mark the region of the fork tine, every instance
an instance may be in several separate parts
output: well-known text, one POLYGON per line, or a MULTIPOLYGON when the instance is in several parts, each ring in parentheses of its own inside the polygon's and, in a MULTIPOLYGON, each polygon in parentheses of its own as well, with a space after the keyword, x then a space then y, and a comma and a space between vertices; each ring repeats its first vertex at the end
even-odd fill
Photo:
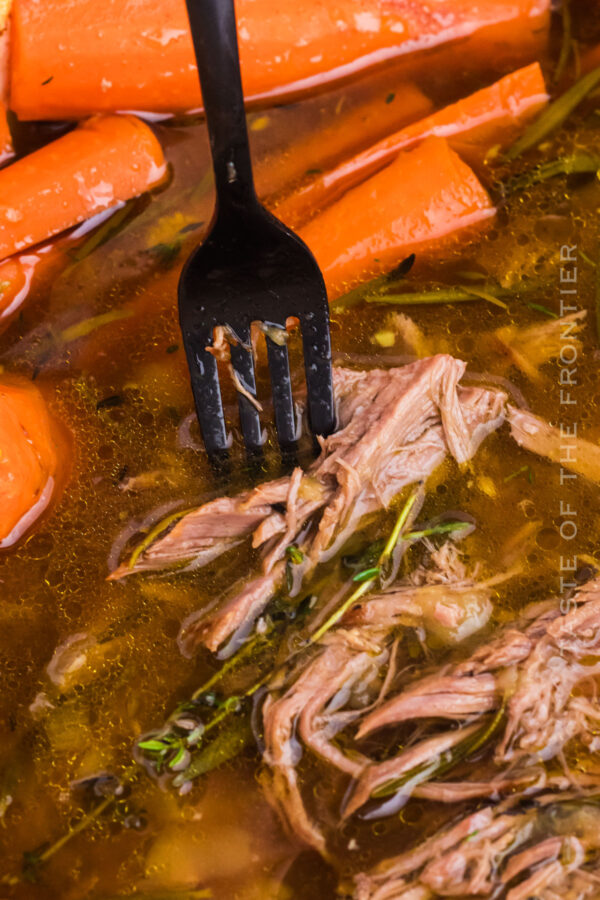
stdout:
POLYGON ((194 341, 184 341, 186 348, 190 348, 188 355, 188 363, 197 414, 204 442, 209 456, 213 456, 226 453, 228 448, 228 437, 226 428, 216 358, 204 348, 213 344, 212 329, 202 335, 194 335, 194 341))
MULTIPOLYGON (((242 387, 256 398, 256 385, 253 355, 252 351, 245 348, 250 347, 250 326, 239 327, 235 326, 234 331, 240 342, 231 346, 230 353, 233 369, 242 387)), ((247 397, 238 391, 238 403, 241 428, 246 448, 252 452, 260 451, 263 442, 261 425, 258 410, 247 397)))
POLYGON ((311 429, 316 435, 328 435, 335 429, 335 415, 333 389, 332 360, 330 336, 329 310, 326 302, 316 310, 302 315, 300 321, 303 340, 303 347, 306 377, 309 414, 311 429))
POLYGON ((296 442, 296 427, 292 394, 288 350, 285 344, 280 346, 267 337, 267 349, 276 427, 279 442, 282 447, 289 447, 296 442))

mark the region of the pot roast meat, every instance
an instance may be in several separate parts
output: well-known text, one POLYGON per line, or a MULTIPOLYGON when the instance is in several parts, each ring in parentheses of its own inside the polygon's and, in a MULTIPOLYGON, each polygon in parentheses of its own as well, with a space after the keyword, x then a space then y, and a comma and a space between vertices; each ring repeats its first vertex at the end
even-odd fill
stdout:
POLYGON ((360 739, 389 724, 398 724, 404 721, 422 718, 440 718, 461 721, 494 710, 498 705, 497 691, 498 687, 496 680, 492 674, 488 673, 472 676, 460 677, 450 674, 437 673, 421 680, 381 706, 364 719, 356 736, 360 739))
MULTIPOLYGON (((365 515, 386 507, 406 486, 427 478, 449 453, 461 464, 473 456, 483 439, 503 422, 506 396, 499 391, 459 386, 466 364, 447 355, 438 355, 396 369, 359 372, 338 368, 334 372, 339 430, 321 442, 321 454, 306 473, 299 473, 222 501, 224 521, 218 524, 213 517, 220 501, 215 501, 185 515, 174 527, 144 550, 132 567, 122 566, 111 576, 116 578, 143 570, 161 569, 174 564, 192 564, 199 553, 203 562, 209 542, 211 559, 251 533, 263 554, 263 573, 274 571, 287 546, 297 540, 308 520, 320 511, 319 523, 301 543, 307 572, 334 553, 365 515), (212 536, 207 534, 206 521, 211 523, 212 536)), ((261 591, 262 581, 253 582, 208 621, 200 639, 214 651, 220 643, 248 621, 253 622, 276 591, 261 591)))
POLYGON ((511 429, 511 435, 520 446, 559 465, 597 484, 600 483, 600 446, 577 436, 572 426, 563 429, 554 427, 541 418, 528 411, 511 406, 508 406, 508 419, 511 429))
POLYGON ((289 690, 280 698, 267 697, 262 710, 265 747, 264 757, 270 768, 269 798, 296 839, 326 855, 326 840, 320 828, 311 818, 305 807, 300 790, 296 766, 303 752, 295 734, 297 724, 303 741, 318 755, 346 773, 356 777, 368 761, 345 756, 331 741, 332 735, 327 734, 327 718, 325 707, 340 689, 366 677, 373 677, 388 658, 385 649, 375 656, 371 642, 362 650, 340 633, 336 635, 309 664, 289 690))
MULTIPOLYGON (((438 798, 456 799, 458 794, 494 795, 503 781, 510 787, 516 782, 527 781, 529 767, 543 760, 554 759, 575 736, 596 750, 593 736, 600 718, 600 707, 583 697, 572 695, 577 685, 600 674, 600 662, 595 661, 600 654, 600 577, 582 587, 570 600, 570 612, 561 616, 559 600, 540 605, 536 618, 523 617, 523 633, 513 627, 489 644, 475 651, 468 660, 427 675, 409 684, 396 695, 379 704, 360 720, 356 735, 358 741, 384 727, 408 722, 449 720, 478 723, 483 732, 486 726, 484 716, 497 713, 507 692, 509 697, 494 753, 494 761, 499 766, 511 765, 510 771, 498 773, 500 778, 481 788, 469 788, 469 782, 464 782, 463 787, 438 792, 438 798)), ((375 789, 406 771, 403 752, 384 763, 369 763, 356 779, 346 807, 346 815, 358 811, 371 797, 375 789)), ((434 746, 437 738, 452 738, 458 732, 447 728, 428 738, 434 746)))
POLYGON ((427 633, 435 635, 446 644, 459 643, 485 626, 492 612, 491 586, 512 577, 512 572, 479 583, 468 574, 460 555, 452 541, 446 541, 438 550, 432 549, 429 555, 429 567, 420 566, 407 577, 408 584, 397 585, 356 604, 344 617, 343 624, 353 626, 372 625, 388 628, 394 628, 399 626, 424 627, 427 633))
POLYGON ((413 789, 424 779, 418 775, 426 777, 427 771, 421 772, 422 767, 435 767, 441 759, 463 741, 474 735, 479 729, 478 725, 474 724, 425 739, 385 762, 363 765, 358 777, 357 786, 353 792, 344 810, 344 818, 348 818, 365 804, 376 790, 396 781, 406 778, 406 782, 398 790, 408 796, 412 795, 413 789))
MULTIPOLYGON (((595 846, 579 836, 575 822, 569 822, 571 830, 555 834, 544 812, 536 809, 520 812, 514 810, 514 800, 506 804, 484 807, 425 841, 417 848, 382 862, 371 871, 356 875, 354 900, 411 900, 415 898, 468 897, 492 898, 501 896, 509 900, 591 900, 600 891, 600 865, 595 846)), ((559 799, 555 805, 560 823, 562 817, 559 799)), ((580 810, 585 811, 584 800, 580 810)))

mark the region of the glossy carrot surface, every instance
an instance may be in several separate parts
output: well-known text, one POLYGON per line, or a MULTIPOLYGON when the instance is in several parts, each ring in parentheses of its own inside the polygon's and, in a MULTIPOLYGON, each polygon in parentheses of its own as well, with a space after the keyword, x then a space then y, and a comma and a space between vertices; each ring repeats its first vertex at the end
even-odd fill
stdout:
POLYGON ((16 380, 0 382, 0 548, 4 548, 16 542, 45 510, 52 498, 59 461, 58 457, 59 449, 54 437, 52 423, 42 396, 35 386, 24 380, 16 380))
POLYGON ((0 171, 0 259, 37 244, 101 211, 142 193, 163 179, 166 169, 163 154, 159 143, 148 126, 133 116, 99 116, 86 121, 69 133, 0 171))
MULTIPOLYGON (((387 89, 382 88, 373 95, 368 95, 352 106, 342 102, 318 130, 313 130, 297 135, 286 151, 271 153, 255 167, 257 190, 262 197, 271 197, 281 191, 286 190, 308 173, 318 174, 345 156, 368 147, 401 127, 427 116, 432 110, 433 104, 417 86, 409 82, 396 84, 392 80, 393 90, 389 91, 390 83, 388 79, 387 89)), ((253 121, 261 123, 270 114, 266 113, 253 121)))
POLYGON ((0 165, 6 163, 13 155, 13 147, 11 134, 7 119, 7 110, 3 103, 0 100, 0 165))
POLYGON ((487 193, 473 172, 442 138, 429 138, 416 148, 402 153, 388 166, 348 192, 309 223, 300 233, 315 255, 324 275, 330 299, 334 299, 363 280, 390 269, 410 253, 428 251, 440 239, 464 227, 477 224, 493 215, 495 210, 487 193))
POLYGON ((336 199, 347 190, 387 164, 403 149, 407 149, 429 136, 447 137, 452 146, 460 147, 461 154, 470 157, 480 156, 495 145, 508 145, 518 132, 549 100, 541 68, 537 62, 504 77, 497 82, 383 139, 374 145, 323 173, 316 173, 313 178, 280 202, 276 208, 277 215, 292 227, 304 224, 314 213, 336 199))
MULTIPOLYGON (((160 111, 189 110, 202 105, 183 0, 43 0, 16 0, 13 10, 11 106, 22 119, 76 118, 98 111, 133 110, 160 111)), ((550 0, 479 0, 438 0, 434 3, 415 3, 411 0, 305 0, 300 4, 277 0, 238 0, 237 9, 242 72, 246 96, 252 102, 298 95, 398 57, 486 32, 486 41, 516 45, 547 28, 550 0)))

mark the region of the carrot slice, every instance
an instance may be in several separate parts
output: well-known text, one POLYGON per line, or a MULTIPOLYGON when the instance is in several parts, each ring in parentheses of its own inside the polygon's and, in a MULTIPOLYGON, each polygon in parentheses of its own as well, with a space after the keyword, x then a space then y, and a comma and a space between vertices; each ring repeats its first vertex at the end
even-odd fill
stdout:
POLYGON ((319 173, 303 186, 276 205, 276 214, 292 227, 303 224, 313 215, 343 194, 345 190, 355 185, 387 164, 402 150, 413 146, 428 136, 446 137, 452 146, 460 149, 461 155, 476 158, 496 144, 503 146, 510 144, 522 126, 535 116, 548 100, 544 79, 538 62, 507 75, 497 82, 383 139, 376 144, 324 173, 319 173))
POLYGON ((345 194, 341 199, 326 209, 299 232, 315 255, 324 275, 330 298, 334 299, 360 281, 390 269, 411 253, 430 249, 432 244, 461 228, 478 223, 494 214, 495 210, 488 195, 469 166, 441 138, 428 138, 416 148, 402 153, 388 166, 345 194))
POLYGON ((59 451, 52 422, 41 394, 31 383, 17 379, 0 383, 0 549, 14 545, 47 508, 55 492, 59 451))
MULTIPOLYGON (((188 110, 201 104, 184 0, 43 0, 16 0, 13 11, 11 106, 22 119, 77 118, 94 112, 122 110, 175 111, 188 110)), ((421 4, 410 0, 305 0, 301 3, 266 0, 238 0, 237 9, 242 71, 247 99, 262 102, 301 94, 350 77, 367 68, 385 65, 389 60, 485 32, 486 46, 500 52, 504 43, 516 47, 547 27, 551 0, 483 0, 439 0, 421 4)), ((459 58, 463 68, 472 64, 468 53, 459 58)), ((481 66, 481 57, 473 65, 481 66)))
POLYGON ((12 158, 14 154, 11 134, 7 119, 7 110, 3 103, 0 100, 0 165, 2 165, 12 158))
POLYGON ((104 116, 90 119, 62 137, 0 171, 0 259, 41 242, 99 212, 142 193, 164 177, 166 169, 161 147, 149 127, 133 116, 104 116))
POLYGON ((312 128, 307 134, 297 135, 286 152, 271 153, 256 166, 257 191, 262 198, 274 196, 283 190, 288 190, 310 171, 327 169, 345 156, 367 147, 394 131, 431 113, 434 105, 417 86, 409 82, 394 85, 391 92, 389 75, 386 88, 380 84, 376 93, 367 95, 351 106, 342 103, 341 110, 332 112, 328 120, 320 127, 312 128))

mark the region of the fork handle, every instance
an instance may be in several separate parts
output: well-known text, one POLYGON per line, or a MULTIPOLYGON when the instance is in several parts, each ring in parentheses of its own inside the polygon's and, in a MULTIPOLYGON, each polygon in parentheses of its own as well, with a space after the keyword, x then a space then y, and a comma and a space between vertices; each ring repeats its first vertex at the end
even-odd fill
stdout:
POLYGON ((212 155, 219 212, 231 211, 239 214, 243 210, 252 208, 257 202, 253 178, 239 59, 234 0, 186 0, 189 20, 199 74, 212 155))

